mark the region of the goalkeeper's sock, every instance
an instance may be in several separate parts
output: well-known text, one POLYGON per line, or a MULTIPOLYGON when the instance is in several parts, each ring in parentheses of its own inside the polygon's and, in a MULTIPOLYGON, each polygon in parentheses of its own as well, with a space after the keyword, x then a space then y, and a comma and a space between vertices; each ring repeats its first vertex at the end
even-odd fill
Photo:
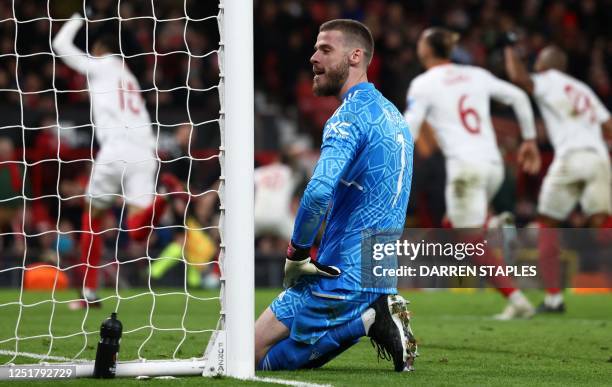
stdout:
POLYGON ((302 367, 302 369, 315 369, 323 366, 348 349, 359 342, 359 338, 358 338, 351 341, 347 341, 340 344, 338 348, 327 353, 323 355, 318 358, 311 360, 302 367))
POLYGON ((128 234, 133 240, 142 241, 146 239, 150 232, 150 227, 157 224, 165 209, 167 204, 166 198, 159 196, 155 196, 153 203, 146 208, 134 214, 131 214, 127 219, 127 226, 129 230, 128 234))
POLYGON ((97 290, 98 280, 98 268, 93 266, 99 265, 102 251, 102 239, 101 235, 96 233, 101 232, 101 218, 91 218, 89 211, 84 211, 82 217, 82 225, 81 227, 84 232, 80 240, 81 256, 81 262, 88 266, 81 266, 82 277, 84 277, 84 283, 86 288, 97 290))
POLYGON ((325 334, 313 344, 308 344, 296 341, 289 337, 279 342, 272 347, 258 365, 258 370, 294 370, 302 368, 314 368, 319 367, 326 363, 347 349, 358 341, 360 337, 365 336, 365 329, 361 316, 347 323, 332 329, 325 334))

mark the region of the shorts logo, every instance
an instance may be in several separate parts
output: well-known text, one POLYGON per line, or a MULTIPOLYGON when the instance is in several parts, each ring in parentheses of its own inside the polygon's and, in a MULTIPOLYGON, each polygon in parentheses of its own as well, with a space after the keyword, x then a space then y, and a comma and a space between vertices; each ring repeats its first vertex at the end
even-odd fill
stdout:
POLYGON ((315 351, 313 351, 310 356, 308 360, 311 361, 319 358, 322 355, 319 352, 315 351))

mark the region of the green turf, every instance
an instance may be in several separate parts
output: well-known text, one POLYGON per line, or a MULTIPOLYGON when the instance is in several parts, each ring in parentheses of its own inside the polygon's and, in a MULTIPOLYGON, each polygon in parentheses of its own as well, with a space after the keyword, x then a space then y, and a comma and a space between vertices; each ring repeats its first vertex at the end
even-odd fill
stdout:
MULTIPOLYGON (((332 384, 338 386, 386 386, 419 385, 427 386, 482 385, 500 386, 515 385, 559 385, 612 385, 612 295, 567 295, 568 314, 561 316, 545 316, 526 321, 496 322, 489 317, 503 308, 505 302, 494 292, 455 293, 445 292, 408 292, 403 294, 412 301, 413 327, 418 340, 421 357, 417 359, 416 372, 400 374, 390 372, 391 364, 385 361, 377 362, 375 352, 366 339, 321 369, 295 372, 257 372, 259 376, 332 384)), ((149 318, 153 297, 146 295, 121 301, 119 315, 126 331, 151 324, 159 328, 178 328, 182 324, 190 330, 213 329, 217 319, 218 301, 190 301, 184 320, 185 297, 178 295, 157 296, 153 320, 149 318)), ((20 337, 48 334, 51 303, 44 304, 23 309, 18 333, 20 337)), ((139 349, 144 358, 170 358, 183 338, 182 331, 154 332, 152 338, 139 349)), ((83 333, 70 338, 53 340, 52 356, 73 356, 84 347, 81 357, 93 359, 97 332, 88 336, 86 345, 83 333)), ((54 336, 81 332, 84 313, 68 311, 65 304, 57 304, 51 326, 54 336)), ((122 379, 113 381, 89 380, 73 380, 60 383, 70 385, 200 385, 204 381, 196 376, 171 381, 122 379)), ((133 358, 151 330, 147 328, 123 335, 121 359, 133 358)), ((177 353, 179 357, 200 356, 209 333, 187 334, 177 353)), ((0 341, 14 336, 15 326, 19 310, 18 306, 2 306, 0 310, 0 341)), ((97 331, 100 323, 114 308, 116 299, 109 299, 102 310, 91 310, 84 320, 84 331, 97 331)), ((19 350, 24 352, 47 353, 51 340, 43 338, 20 341, 19 350)), ((278 291, 257 290, 256 311, 262 311, 278 291)), ((206 385, 271 385, 252 382, 247 383, 229 379, 206 379, 206 385)), ((18 300, 18 291, 0 291, 0 304, 18 300)), ((48 298, 48 294, 24 293, 24 302, 31 303, 48 298)), ((131 290, 120 293, 122 297, 131 297, 142 291, 131 290)), ((70 293, 56 294, 56 299, 66 300, 74 295, 70 293)), ((197 297, 215 297, 217 293, 195 292, 197 297)), ((14 350, 14 342, 0 345, 2 350, 14 350)), ((19 385, 38 385, 42 382, 19 382, 19 385)), ((17 358, 16 363, 31 362, 31 359, 17 358)), ((535 303, 542 295, 529 294, 535 303)), ((0 356, 0 362, 8 362, 7 356, 0 356)))

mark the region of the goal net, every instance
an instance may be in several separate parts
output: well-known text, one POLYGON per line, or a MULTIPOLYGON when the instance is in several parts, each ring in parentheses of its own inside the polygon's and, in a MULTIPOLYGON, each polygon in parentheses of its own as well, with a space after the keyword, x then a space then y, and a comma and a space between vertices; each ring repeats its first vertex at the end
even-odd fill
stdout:
POLYGON ((0 370, 25 364, 75 364, 77 376, 92 376, 101 323, 115 311, 123 326, 116 376, 219 375, 246 378, 254 376, 253 176, 253 102, 252 1, 222 0, 218 3, 193 0, 72 0, 14 0, 0 3, 0 252, 0 370), (115 56, 136 80, 107 85, 107 93, 95 90, 91 64, 94 58, 115 56), (104 142, 103 133, 135 131, 150 128, 155 147, 150 160, 135 161, 128 146, 104 142), (110 127, 100 106, 117 103, 121 112, 140 114, 140 106, 148 112, 149 122, 110 127), (80 25, 71 40, 81 53, 58 53, 53 43, 62 27, 75 19, 80 25), (110 165, 120 165, 119 172, 109 171, 97 191, 91 189, 94 174, 110 165), (154 165, 152 192, 143 192, 148 183, 145 166, 154 165), (153 198, 149 208, 130 196, 130 191, 153 198), (142 214, 145 207, 152 211, 144 224, 133 222, 133 214, 142 214), (89 297, 88 278, 96 276, 96 299, 89 297), (95 206, 96 192, 107 193, 105 206, 95 206), (69 65, 79 60, 87 70, 81 74, 69 65), (100 243, 100 259, 93 260, 94 243, 100 243), (83 250, 83 238, 88 238, 89 247, 83 250))

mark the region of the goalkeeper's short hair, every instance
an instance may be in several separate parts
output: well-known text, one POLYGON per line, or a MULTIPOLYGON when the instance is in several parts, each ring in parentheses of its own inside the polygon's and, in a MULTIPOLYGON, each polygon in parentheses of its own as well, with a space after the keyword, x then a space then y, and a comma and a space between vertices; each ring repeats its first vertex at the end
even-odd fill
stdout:
POLYGON ((344 34, 345 38, 352 41, 359 48, 363 49, 366 60, 365 62, 368 66, 372 59, 374 52, 374 40, 370 29, 364 24, 358 21, 349 19, 336 19, 325 22, 321 25, 319 29, 320 32, 334 30, 340 31, 344 34))

